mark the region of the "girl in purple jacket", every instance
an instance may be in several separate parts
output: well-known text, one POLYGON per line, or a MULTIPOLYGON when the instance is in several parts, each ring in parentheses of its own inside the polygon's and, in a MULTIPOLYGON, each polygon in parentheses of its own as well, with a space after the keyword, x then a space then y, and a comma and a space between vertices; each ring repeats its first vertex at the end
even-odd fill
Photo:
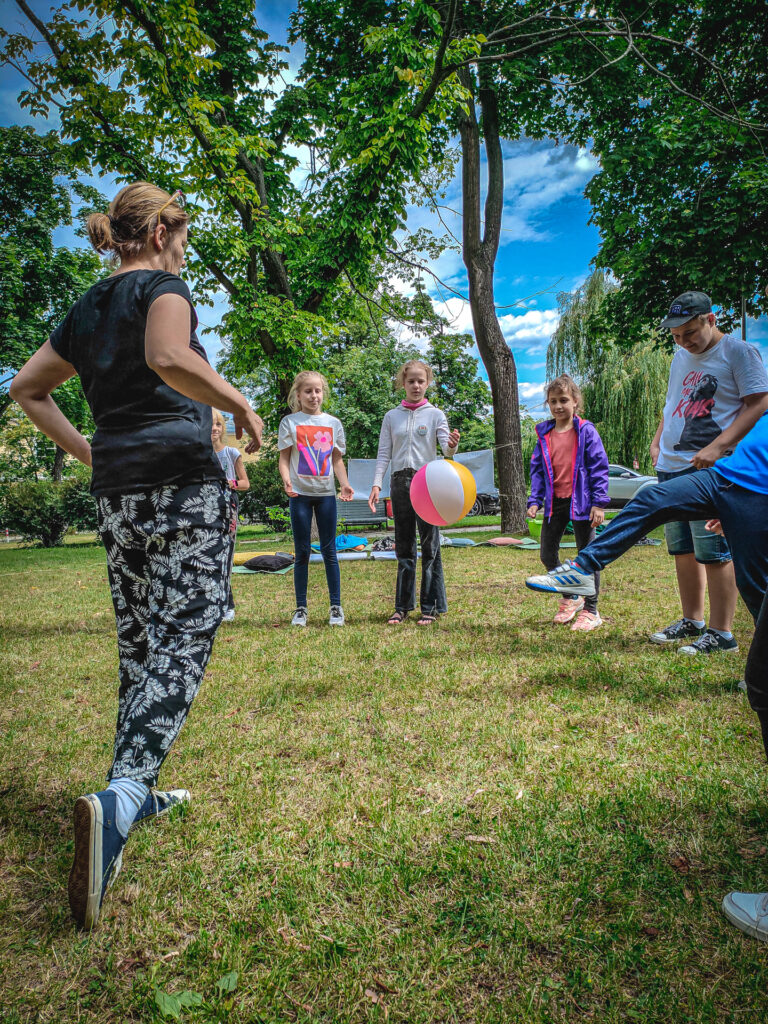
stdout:
MULTIPOLYGON (((560 564, 558 549, 569 520, 573 522, 577 552, 594 539, 596 527, 603 523, 608 502, 608 459, 601 439, 594 425, 576 414, 582 411, 582 392, 570 376, 563 374, 546 385, 546 400, 553 417, 536 425, 537 441, 530 463, 531 494, 528 500, 527 515, 533 519, 541 508, 544 516, 541 534, 540 558, 548 572, 560 564)), ((599 579, 595 573, 595 596, 585 598, 563 594, 553 621, 556 625, 572 622, 571 630, 590 631, 603 624, 597 606, 599 579)))

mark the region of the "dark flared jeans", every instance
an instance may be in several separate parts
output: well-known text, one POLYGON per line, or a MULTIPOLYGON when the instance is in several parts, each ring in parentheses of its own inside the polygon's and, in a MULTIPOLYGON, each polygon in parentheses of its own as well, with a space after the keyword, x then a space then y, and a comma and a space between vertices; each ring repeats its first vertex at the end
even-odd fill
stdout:
POLYGON ((416 471, 411 468, 393 473, 391 477, 391 498, 395 532, 395 549, 398 565, 395 604, 396 610, 405 613, 414 609, 416 602, 417 530, 421 545, 421 576, 420 609, 422 613, 433 615, 442 614, 448 611, 440 548, 439 528, 429 524, 416 515, 410 500, 410 483, 416 471))
POLYGON ((711 518, 720 518, 732 556, 737 586, 740 594, 756 623, 754 635, 747 662, 746 679, 750 705, 760 718, 766 752, 768 757, 768 609, 765 598, 768 585, 768 495, 749 490, 730 481, 711 468, 678 477, 644 490, 627 505, 596 539, 577 555, 578 564, 590 573, 603 568, 626 551, 650 530, 671 521, 692 521, 711 518))

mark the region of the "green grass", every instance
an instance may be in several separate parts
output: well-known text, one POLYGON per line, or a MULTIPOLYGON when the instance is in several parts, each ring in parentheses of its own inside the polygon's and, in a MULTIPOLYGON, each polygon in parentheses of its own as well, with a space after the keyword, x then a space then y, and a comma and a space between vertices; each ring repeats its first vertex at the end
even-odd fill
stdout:
POLYGON ((604 575, 604 629, 583 637, 548 625, 556 602, 524 590, 521 578, 540 567, 536 553, 485 548, 444 552, 451 613, 432 629, 384 626, 394 593, 394 562, 345 563, 341 568, 348 627, 330 632, 322 565, 310 569, 310 627, 291 631, 292 578, 234 577, 238 619, 221 629, 204 687, 160 780, 192 789, 194 801, 186 814, 144 826, 130 839, 120 877, 105 904, 102 925, 90 936, 74 931, 66 906, 73 801, 99 785, 109 764, 115 713, 116 645, 102 549, 72 546, 52 551, 0 549, 0 962, 0 1020, 11 1022, 145 1022, 162 1020, 163 994, 196 993, 203 1002, 180 1009, 184 1021, 410 1022, 758 1022, 768 1019, 768 950, 727 925, 718 907, 728 888, 767 888, 765 768, 757 723, 737 685, 751 631, 743 607, 736 622, 741 654, 699 662, 651 646, 644 636, 677 616, 672 563, 661 548, 637 548, 604 575))

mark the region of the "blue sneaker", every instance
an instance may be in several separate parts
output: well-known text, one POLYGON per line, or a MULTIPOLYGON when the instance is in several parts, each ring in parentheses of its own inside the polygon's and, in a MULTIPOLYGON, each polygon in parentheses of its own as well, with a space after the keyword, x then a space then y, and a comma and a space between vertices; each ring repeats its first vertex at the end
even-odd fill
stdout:
POLYGON ((122 866, 122 854, 126 840, 118 831, 115 820, 116 794, 106 790, 80 797, 76 802, 74 810, 74 831, 75 845, 74 858, 69 878, 68 891, 70 908, 77 925, 86 929, 93 929, 98 922, 101 906, 107 889, 115 880, 122 866))
POLYGON ((586 572, 573 562, 567 561, 548 573, 528 577, 525 582, 528 588, 536 591, 562 593, 587 597, 593 597, 596 592, 595 588, 594 575, 586 572))
POLYGON ((150 789, 132 824, 131 829, 141 822, 149 818, 163 816, 167 814, 175 807, 188 803, 192 799, 189 791, 185 789, 176 789, 169 791, 162 791, 154 789, 150 789))

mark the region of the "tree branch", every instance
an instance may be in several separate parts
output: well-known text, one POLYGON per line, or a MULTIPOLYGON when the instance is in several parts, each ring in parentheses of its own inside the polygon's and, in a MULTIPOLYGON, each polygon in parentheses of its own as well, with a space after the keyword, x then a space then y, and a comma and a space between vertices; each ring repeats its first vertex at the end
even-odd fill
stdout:
POLYGON ((419 118, 424 111, 428 108, 440 84, 446 76, 444 72, 443 61, 455 22, 458 3, 458 0, 450 0, 447 14, 440 43, 437 51, 432 75, 428 84, 412 111, 410 116, 414 119, 419 118))
POLYGON ((478 96, 482 111, 482 128, 487 161, 488 177, 485 206, 485 220, 482 246, 490 265, 493 265, 499 245, 503 208, 504 174, 503 157, 499 133, 498 96, 494 88, 481 88, 478 96))

